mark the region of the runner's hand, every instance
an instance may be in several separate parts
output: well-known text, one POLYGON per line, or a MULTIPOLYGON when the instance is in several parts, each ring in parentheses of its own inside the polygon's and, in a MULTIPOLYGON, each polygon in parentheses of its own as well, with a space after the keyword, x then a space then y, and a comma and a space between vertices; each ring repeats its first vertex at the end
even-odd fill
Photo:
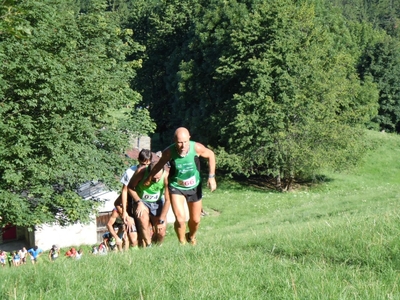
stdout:
POLYGON ((165 227, 167 225, 165 223, 163 224, 157 224, 157 230, 159 234, 165 227))
POLYGON ((137 205, 136 212, 136 216, 140 218, 142 215, 145 208, 144 204, 143 204, 141 200, 137 205))
POLYGON ((215 189, 216 191, 217 186, 215 178, 209 178, 207 184, 207 185, 210 189, 212 193, 215 189))
POLYGON ((122 219, 125 224, 128 224, 128 221, 129 217, 126 211, 125 210, 122 214, 122 219))

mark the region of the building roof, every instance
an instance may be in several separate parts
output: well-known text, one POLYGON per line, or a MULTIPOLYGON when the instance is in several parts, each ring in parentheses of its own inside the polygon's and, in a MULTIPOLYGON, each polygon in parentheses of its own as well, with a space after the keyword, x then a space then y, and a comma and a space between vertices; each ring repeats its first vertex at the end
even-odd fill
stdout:
POLYGON ((87 181, 79 186, 76 191, 82 197, 86 199, 87 198, 91 198, 98 194, 108 190, 104 183, 103 183, 99 181, 87 181))

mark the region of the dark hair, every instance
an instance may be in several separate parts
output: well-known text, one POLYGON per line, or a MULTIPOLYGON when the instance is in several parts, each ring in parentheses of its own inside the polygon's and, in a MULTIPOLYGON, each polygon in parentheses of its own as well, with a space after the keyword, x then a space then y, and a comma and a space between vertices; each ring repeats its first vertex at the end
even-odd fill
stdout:
POLYGON ((139 162, 150 161, 152 161, 152 152, 150 150, 146 149, 142 149, 139 153, 138 158, 139 162))

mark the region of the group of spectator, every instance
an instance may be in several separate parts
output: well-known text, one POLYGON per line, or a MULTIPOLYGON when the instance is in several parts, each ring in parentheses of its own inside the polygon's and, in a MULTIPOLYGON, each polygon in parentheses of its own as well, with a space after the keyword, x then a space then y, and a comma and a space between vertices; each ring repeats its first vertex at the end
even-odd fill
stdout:
POLYGON ((13 266, 17 267, 21 265, 26 264, 28 257, 34 265, 37 261, 38 257, 42 254, 43 250, 42 250, 36 246, 32 248, 31 247, 28 251, 25 246, 21 249, 17 251, 13 251, 7 252, 3 250, 0 250, 0 263, 2 267, 6 266, 8 262, 9 267, 13 266))
MULTIPOLYGON (((23 247, 23 248, 17 251, 13 251, 7 252, 3 250, 0 250, 0 265, 4 268, 7 264, 11 267, 12 266, 19 266, 22 264, 26 264, 26 259, 29 254, 25 247, 23 247)), ((29 249, 32 250, 33 253, 33 249, 29 249)))
MULTIPOLYGON (((45 252, 36 245, 28 250, 24 247, 17 251, 11 251, 7 252, 3 250, 0 250, 0 263, 3 268, 8 264, 11 268, 13 266, 16 267, 26 264, 28 259, 33 264, 37 264, 39 257, 45 252)), ((80 248, 78 251, 74 248, 71 248, 65 252, 65 257, 68 258, 80 259, 84 253, 80 248)), ((60 249, 56 245, 52 245, 52 247, 48 253, 48 257, 51 262, 55 261, 56 259, 60 257, 60 249)))

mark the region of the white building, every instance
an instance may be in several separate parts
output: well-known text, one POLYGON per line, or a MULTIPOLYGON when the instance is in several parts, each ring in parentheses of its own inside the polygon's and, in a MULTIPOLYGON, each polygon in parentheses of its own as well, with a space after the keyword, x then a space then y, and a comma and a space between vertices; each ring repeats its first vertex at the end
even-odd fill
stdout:
POLYGON ((35 245, 43 249, 50 249, 53 244, 54 244, 61 248, 65 247, 85 245, 92 245, 100 243, 102 240, 102 235, 107 231, 106 226, 109 216, 114 208, 114 202, 119 195, 117 192, 111 191, 103 192, 103 191, 93 195, 86 199, 95 198, 104 201, 98 212, 98 216, 93 216, 92 221, 88 224, 84 224, 78 223, 63 227, 59 225, 43 225, 36 228, 32 235, 33 235, 30 242, 30 246, 35 245))

